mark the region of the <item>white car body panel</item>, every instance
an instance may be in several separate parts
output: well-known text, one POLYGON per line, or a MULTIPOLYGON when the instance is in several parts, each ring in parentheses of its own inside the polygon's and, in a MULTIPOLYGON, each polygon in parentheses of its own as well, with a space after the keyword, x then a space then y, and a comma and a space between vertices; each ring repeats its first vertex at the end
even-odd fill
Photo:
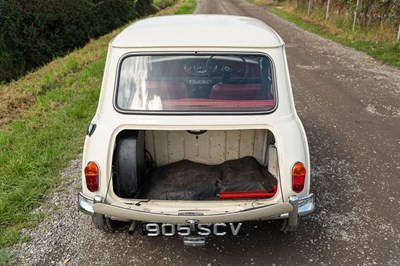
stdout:
MULTIPOLYGON (((290 196, 305 198, 310 197, 310 160, 306 134, 295 109, 283 40, 274 31, 262 22, 252 18, 217 15, 184 15, 146 19, 132 24, 110 42, 97 111, 91 123, 97 125, 94 134, 86 137, 83 156, 83 170, 88 162, 93 161, 100 167, 99 190, 91 193, 86 186, 84 174, 82 180, 82 196, 93 199, 97 196, 107 201, 93 204, 93 212, 124 220, 143 220, 150 219, 157 222, 180 223, 195 216, 182 217, 178 215, 181 205, 191 210, 201 210, 204 215, 203 222, 222 222, 276 218, 283 217, 294 209, 289 203, 290 196), (273 63, 275 79, 274 85, 277 89, 276 109, 272 112, 256 114, 201 114, 187 115, 165 114, 147 114, 143 112, 132 114, 118 112, 115 105, 116 82, 121 59, 128 55, 189 53, 260 54, 269 57, 273 63), (186 147, 184 137, 180 137, 180 132, 188 130, 203 130, 216 131, 213 142, 200 144, 204 154, 209 154, 216 164, 228 159, 223 153, 213 148, 218 141, 228 143, 227 139, 236 139, 230 158, 236 158, 245 155, 253 155, 259 162, 270 156, 279 166, 269 170, 278 175, 278 191, 273 198, 257 200, 258 209, 250 210, 248 200, 223 201, 219 202, 199 201, 169 202, 154 200, 135 206, 141 199, 121 199, 109 188, 113 153, 116 137, 119 132, 128 129, 155 132, 163 132, 166 141, 164 149, 158 139, 154 141, 164 158, 159 161, 161 165, 176 161, 184 157, 179 154, 190 153, 202 153, 186 147), (291 167, 300 160, 307 170, 304 190, 298 194, 292 190, 291 167), (275 136, 275 146, 263 155, 258 146, 266 145, 261 136, 268 130, 275 136), (241 133, 253 135, 251 138, 241 138, 241 133), (173 155, 169 155, 168 145, 173 148, 173 155), (249 140, 252 141, 244 148, 239 148, 249 140), (267 153, 277 151, 276 157, 267 153), (171 131, 169 138, 164 134, 171 131), (223 209, 227 214, 221 215, 223 209)), ((304 214, 311 212, 314 208, 313 201, 310 208, 304 214)), ((204 155, 187 157, 194 160, 204 155)), ((146 140, 151 140, 153 136, 149 133, 146 140)), ((224 146, 218 149, 230 149, 224 146)))

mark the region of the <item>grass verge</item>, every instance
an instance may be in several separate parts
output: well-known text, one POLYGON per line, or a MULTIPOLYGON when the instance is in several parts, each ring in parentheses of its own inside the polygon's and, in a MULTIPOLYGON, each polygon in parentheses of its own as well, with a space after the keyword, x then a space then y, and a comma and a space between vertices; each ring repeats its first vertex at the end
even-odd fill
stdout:
POLYGON ((319 10, 314 10, 313 16, 307 16, 302 12, 289 5, 277 8, 276 3, 272 5, 270 1, 262 0, 250 0, 248 1, 260 5, 270 5, 269 11, 295 24, 301 28, 319 35, 323 37, 363 52, 384 63, 400 68, 400 42, 395 43, 395 30, 387 27, 381 26, 370 27, 367 29, 358 29, 352 32, 351 25, 351 18, 339 17, 332 17, 328 20, 325 20, 323 11, 319 10))
MULTIPOLYGON (((0 123, 0 265, 7 265, 11 263, 11 258, 3 248, 26 240, 20 233, 21 229, 34 226, 45 214, 34 214, 33 209, 39 206, 46 193, 59 184, 59 172, 66 167, 68 161, 76 157, 82 150, 86 127, 95 113, 107 50, 107 43, 122 29, 119 29, 96 40, 91 41, 88 45, 62 58, 57 59, 40 69, 12 83, 0 86, 0 109, 2 114, 0 123)), ((159 15, 188 13, 193 12, 195 5, 195 0, 178 0, 175 5, 161 11, 159 15)))

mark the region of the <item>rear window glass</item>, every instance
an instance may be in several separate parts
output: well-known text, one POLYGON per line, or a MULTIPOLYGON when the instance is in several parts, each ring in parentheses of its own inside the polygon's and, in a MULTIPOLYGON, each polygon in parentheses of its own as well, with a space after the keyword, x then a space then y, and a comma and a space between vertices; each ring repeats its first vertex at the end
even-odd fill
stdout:
POLYGON ((273 74, 271 61, 268 57, 261 55, 243 55, 239 54, 229 55, 211 54, 191 55, 186 54, 182 55, 133 55, 123 59, 120 66, 116 97, 116 108, 122 111, 191 112, 236 112, 259 111, 272 111, 275 106, 275 98, 273 74))

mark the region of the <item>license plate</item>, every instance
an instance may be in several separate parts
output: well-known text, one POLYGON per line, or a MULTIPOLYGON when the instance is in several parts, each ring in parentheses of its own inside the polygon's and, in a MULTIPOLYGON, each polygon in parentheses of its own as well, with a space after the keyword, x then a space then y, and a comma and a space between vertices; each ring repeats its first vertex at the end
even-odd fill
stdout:
POLYGON ((238 222, 236 223, 225 223, 203 224, 199 224, 191 225, 187 224, 155 223, 141 223, 141 234, 147 236, 208 236, 232 236, 243 235, 247 233, 248 229, 248 224, 245 222, 238 222))

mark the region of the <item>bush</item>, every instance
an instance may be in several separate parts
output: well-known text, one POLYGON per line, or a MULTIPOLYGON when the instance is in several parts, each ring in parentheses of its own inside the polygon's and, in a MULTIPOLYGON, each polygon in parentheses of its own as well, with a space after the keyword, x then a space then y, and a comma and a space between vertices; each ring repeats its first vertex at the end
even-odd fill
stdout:
POLYGON ((98 37, 136 18, 147 14, 151 6, 151 0, 29 0, 18 0, 10 1, 0 0, 0 82, 14 79, 32 69, 50 61, 54 58, 83 45, 93 38, 98 37))

